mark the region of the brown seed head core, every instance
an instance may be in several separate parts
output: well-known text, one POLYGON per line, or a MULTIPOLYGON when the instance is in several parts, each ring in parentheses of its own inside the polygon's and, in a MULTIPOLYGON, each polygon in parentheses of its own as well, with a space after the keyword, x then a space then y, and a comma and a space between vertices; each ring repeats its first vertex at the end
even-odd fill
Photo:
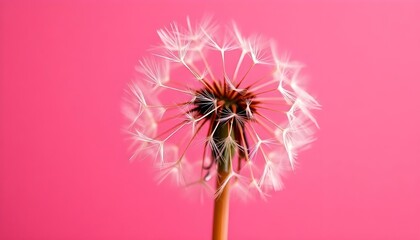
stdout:
MULTIPOLYGON (((240 170, 242 161, 248 161, 249 147, 247 137, 245 131, 245 125, 248 121, 252 121, 257 110, 258 101, 255 94, 249 91, 249 88, 239 89, 234 89, 225 82, 215 81, 211 84, 205 84, 205 87, 195 92, 195 98, 193 102, 194 107, 188 112, 197 114, 205 122, 209 122, 210 125, 207 137, 213 139, 214 143, 211 147, 213 160, 209 166, 203 166, 203 169, 210 169, 215 162, 219 169, 226 171, 231 167, 230 163, 236 152, 238 157, 238 170, 240 170)), ((208 147, 206 143, 205 149, 208 147)))
POLYGON ((196 91, 196 97, 193 103, 196 106, 189 112, 195 112, 209 120, 224 122, 235 117, 242 120, 234 124, 240 123, 244 125, 244 121, 251 120, 253 115, 256 111, 256 107, 258 103, 255 99, 256 96, 247 88, 239 90, 233 89, 225 81, 221 82, 216 81, 211 84, 207 84, 203 89, 196 91))

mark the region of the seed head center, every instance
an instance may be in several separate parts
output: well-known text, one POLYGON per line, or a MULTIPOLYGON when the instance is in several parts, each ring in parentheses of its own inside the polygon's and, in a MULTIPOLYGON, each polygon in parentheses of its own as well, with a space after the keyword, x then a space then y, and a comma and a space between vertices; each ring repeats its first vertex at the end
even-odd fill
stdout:
POLYGON ((208 85, 200 90, 196 91, 196 97, 193 103, 194 105, 193 111, 197 112, 200 116, 205 116, 205 118, 217 121, 222 121, 230 119, 234 117, 239 117, 244 120, 248 120, 252 119, 252 116, 256 109, 257 102, 255 100, 255 95, 247 89, 240 89, 242 90, 233 89, 225 83, 215 82, 211 85, 208 85))

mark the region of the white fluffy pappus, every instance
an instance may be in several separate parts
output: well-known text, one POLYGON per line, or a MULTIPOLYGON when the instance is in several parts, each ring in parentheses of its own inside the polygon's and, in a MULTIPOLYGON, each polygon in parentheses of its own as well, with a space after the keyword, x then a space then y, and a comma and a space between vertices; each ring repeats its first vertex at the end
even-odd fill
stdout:
POLYGON ((174 22, 168 27, 156 30, 161 42, 158 46, 153 48, 150 55, 141 59, 136 69, 139 76, 127 86, 123 110, 127 123, 124 128, 132 138, 133 159, 152 159, 159 171, 158 178, 160 182, 171 177, 177 184, 188 188, 198 185, 217 196, 228 183, 241 198, 255 192, 265 199, 270 190, 280 191, 283 186, 282 177, 285 172, 294 169, 298 152, 314 140, 315 129, 319 127, 311 110, 320 109, 318 102, 300 84, 302 64, 290 61, 288 57, 279 57, 274 43, 258 35, 245 37, 234 23, 226 27, 220 27, 209 19, 205 19, 194 25, 188 17, 185 26, 174 22), (217 170, 223 164, 229 164, 229 173, 224 183, 217 189, 212 188, 217 170), (225 158, 228 151, 231 157, 225 158))

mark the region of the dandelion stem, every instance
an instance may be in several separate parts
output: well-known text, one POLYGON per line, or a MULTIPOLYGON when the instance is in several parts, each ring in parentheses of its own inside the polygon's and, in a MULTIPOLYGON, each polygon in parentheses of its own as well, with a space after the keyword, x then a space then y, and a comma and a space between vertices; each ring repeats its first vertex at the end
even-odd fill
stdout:
MULTIPOLYGON (((213 228, 213 240, 227 240, 228 236, 228 232, 229 210, 229 184, 226 184, 223 188, 220 195, 215 199, 214 207, 213 228)), ((229 172, 224 171, 224 170, 220 168, 218 169, 217 188, 222 187, 223 183, 227 180, 229 176, 229 172)))
MULTIPOLYGON (((213 227, 213 240, 227 240, 228 234, 229 210, 229 180, 231 179, 232 167, 232 159, 234 155, 236 150, 234 145, 222 146, 218 154, 213 154, 217 163, 217 191, 220 193, 216 195, 214 206, 213 227)), ((232 131, 232 124, 223 124, 215 129, 215 133, 214 138, 218 141, 226 141, 227 138, 232 137, 234 140, 234 131, 232 131)))

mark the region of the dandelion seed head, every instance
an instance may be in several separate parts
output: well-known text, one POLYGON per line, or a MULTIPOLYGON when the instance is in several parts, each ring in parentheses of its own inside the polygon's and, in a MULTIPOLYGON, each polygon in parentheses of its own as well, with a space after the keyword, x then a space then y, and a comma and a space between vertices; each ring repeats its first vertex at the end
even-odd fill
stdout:
POLYGON ((189 188, 196 186, 204 187, 206 192, 211 191, 217 197, 228 184, 242 197, 255 194, 265 199, 271 190, 277 191, 282 189, 284 173, 294 168, 297 160, 298 152, 308 146, 314 139, 314 130, 318 125, 312 110, 320 109, 319 103, 304 88, 301 83, 302 64, 292 61, 288 55, 279 55, 274 43, 259 35, 244 36, 236 24, 224 28, 207 18, 196 23, 188 17, 185 24, 173 23, 156 31, 160 40, 150 55, 140 60, 137 69, 139 77, 128 85, 123 112, 127 120, 125 128, 132 138, 133 159, 151 159, 159 170, 158 183, 172 178, 176 184, 189 188), (225 171, 227 175, 226 180, 216 189, 211 188, 217 169, 225 171))

